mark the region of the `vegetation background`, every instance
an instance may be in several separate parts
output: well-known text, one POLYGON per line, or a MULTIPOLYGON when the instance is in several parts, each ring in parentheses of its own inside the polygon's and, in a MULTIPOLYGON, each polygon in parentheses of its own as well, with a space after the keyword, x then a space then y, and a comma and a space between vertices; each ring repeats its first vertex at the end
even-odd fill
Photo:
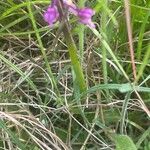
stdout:
POLYGON ((77 70, 84 75, 84 79, 86 83, 86 88, 82 93, 78 84, 82 82, 78 75, 73 69, 73 67, 65 40, 65 34, 59 33, 61 23, 57 23, 51 28, 43 21, 43 13, 51 2, 48 0, 1 0, 0 3, 0 150, 56 150, 72 150, 85 150, 97 150, 101 149, 106 150, 111 150, 115 149, 120 150, 150 150, 150 113, 148 109, 150 108, 150 15, 150 1, 146 0, 80 0, 73 2, 80 7, 87 6, 93 8, 96 12, 93 19, 96 25, 96 29, 91 29, 76 22, 76 18, 71 15, 69 21, 71 28, 71 34, 78 50, 76 53, 83 70, 77 70))

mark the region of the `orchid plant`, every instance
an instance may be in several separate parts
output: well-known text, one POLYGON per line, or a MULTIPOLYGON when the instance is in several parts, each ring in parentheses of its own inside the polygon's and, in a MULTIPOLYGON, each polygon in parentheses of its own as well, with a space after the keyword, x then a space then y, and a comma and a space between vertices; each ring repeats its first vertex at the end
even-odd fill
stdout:
POLYGON ((51 5, 48 7, 43 16, 44 16, 44 20, 48 23, 50 27, 54 25, 53 24, 59 20, 59 21, 64 20, 61 18, 65 17, 65 20, 64 25, 62 31, 64 34, 64 35, 70 56, 71 61, 74 73, 75 73, 76 82, 79 87, 79 91, 82 93, 83 92, 87 89, 86 85, 82 68, 78 59, 77 53, 77 49, 74 41, 71 34, 69 26, 68 17, 67 15, 70 13, 76 16, 77 17, 79 22, 91 28, 95 28, 95 24, 93 23, 91 18, 95 13, 95 11, 90 8, 87 7, 83 8, 79 8, 70 0, 52 0, 51 5))

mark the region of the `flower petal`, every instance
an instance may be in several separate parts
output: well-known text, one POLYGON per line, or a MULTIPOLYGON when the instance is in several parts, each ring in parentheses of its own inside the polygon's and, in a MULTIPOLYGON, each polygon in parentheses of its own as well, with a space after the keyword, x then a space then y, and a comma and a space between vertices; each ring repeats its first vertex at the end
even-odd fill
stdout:
POLYGON ((88 26, 92 28, 95 28, 95 25, 90 18, 89 20, 84 19, 80 19, 79 22, 88 26))
POLYGON ((74 4, 73 3, 71 0, 63 0, 63 1, 66 6, 67 9, 68 7, 69 12, 70 12, 75 15, 79 14, 78 13, 77 10, 77 6, 74 4))
POLYGON ((81 8, 83 9, 79 9, 78 12, 78 16, 81 18, 91 18, 95 13, 95 11, 90 8, 81 8))
POLYGON ((59 14, 56 6, 51 7, 53 6, 49 6, 45 13, 44 14, 44 20, 50 25, 51 25, 58 20, 59 14))
POLYGON ((95 24, 93 23, 91 19, 92 17, 95 13, 95 11, 90 8, 81 8, 83 9, 78 9, 78 13, 79 21, 80 22, 93 28, 95 28, 95 24))

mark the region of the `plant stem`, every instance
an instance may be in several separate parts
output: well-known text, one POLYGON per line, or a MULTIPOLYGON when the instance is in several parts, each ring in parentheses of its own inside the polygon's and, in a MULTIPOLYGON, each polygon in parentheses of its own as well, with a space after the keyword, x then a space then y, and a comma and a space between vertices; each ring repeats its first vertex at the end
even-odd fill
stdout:
MULTIPOLYGON (((102 52, 103 58, 102 59, 103 73, 104 83, 107 84, 108 83, 107 76, 107 66, 106 57, 107 53, 106 49, 104 45, 102 45, 102 52)), ((106 41, 107 35, 106 30, 107 16, 106 12, 104 11, 103 11, 102 16, 101 20, 102 24, 101 26, 102 30, 102 32, 103 32, 105 36, 104 38, 106 41)), ((107 0, 102 1, 104 2, 103 6, 103 10, 104 10, 105 7, 107 7, 107 0)))
POLYGON ((79 87, 80 92, 82 92, 86 90, 86 83, 85 83, 83 71, 78 59, 77 53, 77 49, 75 43, 71 34, 69 24, 67 20, 67 18, 68 17, 64 16, 63 9, 64 11, 63 7, 63 3, 59 1, 58 2, 58 10, 61 17, 59 17, 65 19, 64 21, 64 25, 63 32, 65 37, 66 43, 67 44, 70 57, 72 65, 76 78, 77 83, 79 87))
MULTIPOLYGON (((103 0, 103 11, 101 19, 101 27, 102 31, 104 34, 104 38, 107 42, 107 26, 106 28, 107 20, 107 12, 105 10, 107 7, 107 0, 103 0)), ((108 78, 107 80, 108 75, 107 70, 107 60, 106 62, 107 58, 107 51, 104 45, 102 43, 101 49, 102 47, 102 57, 103 55, 102 62, 103 73, 104 83, 107 84, 108 84, 108 78)), ((106 94, 108 100, 109 98, 109 90, 106 90, 106 94)))
POLYGON ((134 58, 134 54, 133 41, 132 34, 131 19, 130 8, 129 4, 129 0, 124 0, 125 13, 126 21, 127 30, 128 34, 129 46, 130 54, 132 66, 133 76, 135 80, 136 78, 136 67, 134 58))
POLYGON ((37 38, 38 44, 39 42, 39 47, 43 56, 43 60, 44 59, 48 74, 51 79, 52 84, 54 87, 58 95, 59 95, 59 91, 57 85, 55 81, 55 79, 52 72, 51 68, 49 64, 48 59, 46 55, 42 41, 39 34, 39 30, 38 30, 34 16, 32 12, 31 5, 30 1, 28 0, 27 0, 28 4, 27 6, 29 13, 30 18, 35 32, 37 38))
MULTIPOLYGON (((79 34, 78 32, 79 40, 79 44, 80 58, 81 56, 80 60, 81 64, 83 63, 84 51, 84 25, 80 24, 79 27, 79 34)), ((80 0, 79 3, 79 7, 83 8, 85 4, 85 1, 87 0, 80 0)))
POLYGON ((125 134, 124 131, 125 122, 125 118, 127 113, 127 108, 128 104, 131 94, 131 92, 128 92, 126 95, 125 99, 123 103, 121 115, 120 128, 120 132, 121 134, 125 134))

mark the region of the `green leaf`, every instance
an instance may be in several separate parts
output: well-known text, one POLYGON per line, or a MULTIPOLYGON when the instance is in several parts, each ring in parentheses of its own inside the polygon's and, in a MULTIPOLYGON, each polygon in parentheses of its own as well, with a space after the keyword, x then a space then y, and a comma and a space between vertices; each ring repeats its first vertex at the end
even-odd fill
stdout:
POLYGON ((126 135, 117 135, 115 136, 116 150, 137 150, 137 149, 135 145, 130 137, 126 135))

